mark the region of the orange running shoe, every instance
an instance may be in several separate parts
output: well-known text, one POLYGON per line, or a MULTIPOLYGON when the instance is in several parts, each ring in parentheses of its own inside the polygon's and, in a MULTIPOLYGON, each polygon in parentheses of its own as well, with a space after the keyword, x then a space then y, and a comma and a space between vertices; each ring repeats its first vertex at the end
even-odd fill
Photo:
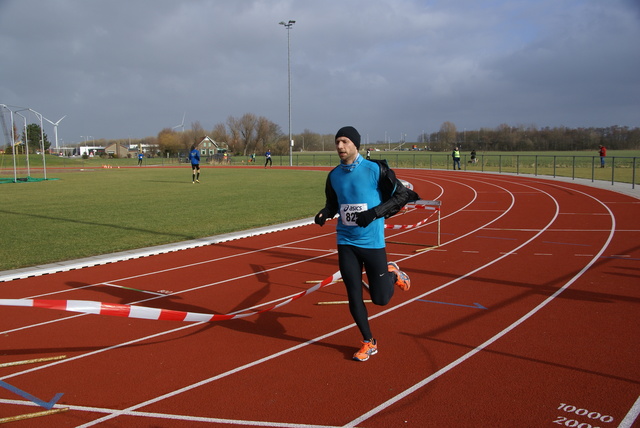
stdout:
POLYGON ((399 269, 398 265, 394 262, 388 262, 388 271, 396 273, 396 280, 395 285, 404 291, 408 291, 410 288, 410 279, 408 275, 404 272, 399 269))
POLYGON ((368 360, 370 356, 377 353, 377 342, 374 338, 369 342, 362 342, 362 346, 359 351, 354 354, 353 359, 357 361, 361 361, 363 362, 368 360))

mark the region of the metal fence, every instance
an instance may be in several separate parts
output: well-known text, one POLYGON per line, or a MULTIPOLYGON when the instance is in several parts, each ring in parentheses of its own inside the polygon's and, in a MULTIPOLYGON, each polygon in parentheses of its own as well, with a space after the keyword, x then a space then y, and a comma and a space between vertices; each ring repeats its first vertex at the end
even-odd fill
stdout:
MULTIPOLYGON (((587 179, 593 181, 605 181, 615 183, 629 183, 634 189, 639 179, 637 172, 640 167, 639 157, 607 156, 605 160, 605 166, 601 168, 599 156, 558 155, 480 154, 473 161, 469 154, 462 154, 460 163, 463 170, 472 171, 490 172, 587 179)), ((446 170, 453 170, 453 161, 450 154, 440 153, 397 151, 371 152, 372 159, 386 159, 392 168, 404 168, 446 170)), ((52 168, 115 166, 137 166, 137 159, 122 158, 118 159, 85 159, 61 157, 47 161, 52 168)), ((291 157, 292 165, 298 167, 333 167, 341 161, 335 152, 315 153, 294 153, 291 157)), ((226 159, 202 159, 202 165, 222 166, 227 165, 263 168, 266 160, 261 156, 256 158, 254 162, 250 162, 251 157, 237 156, 230 156, 226 159)), ((169 158, 153 157, 143 159, 143 166, 175 166, 188 164, 188 159, 173 157, 169 158)), ((0 175, 7 175, 13 168, 10 159, 11 155, 4 155, 0 164, 0 175)), ((290 166, 290 155, 272 155, 273 166, 290 166)), ((31 154, 31 168, 43 168, 42 159, 31 154)), ((24 175, 24 165, 18 165, 24 175)))
MULTIPOLYGON (((638 157, 623 157, 609 156, 605 158, 605 166, 601 167, 599 156, 555 155, 490 154, 486 155, 479 154, 474 161, 469 154, 461 155, 460 165, 462 170, 533 175, 538 176, 566 177, 574 179, 578 178, 611 182, 630 183, 634 189, 639 178, 637 173, 640 163, 638 157)), ((370 155, 374 159, 386 159, 392 168, 414 168, 448 170, 453 170, 453 161, 450 154, 438 153, 374 152, 370 155)), ((339 162, 339 158, 336 153, 328 154, 310 154, 300 153, 293 155, 291 159, 293 166, 336 166, 339 162)), ((289 166, 289 156, 272 156, 274 165, 283 166, 289 166)), ((263 166, 259 161, 254 165, 263 166)))

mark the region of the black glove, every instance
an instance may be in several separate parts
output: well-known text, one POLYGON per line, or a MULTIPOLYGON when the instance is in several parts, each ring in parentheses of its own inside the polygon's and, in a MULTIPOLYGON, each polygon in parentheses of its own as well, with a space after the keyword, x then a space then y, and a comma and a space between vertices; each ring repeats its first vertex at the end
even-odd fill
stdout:
POLYGON ((358 213, 357 216, 356 220, 356 224, 361 227, 367 227, 370 223, 376 219, 376 215, 374 209, 369 209, 369 210, 362 212, 358 213))
POLYGON ((328 209, 327 208, 323 208, 315 217, 315 223, 321 226, 323 226, 324 225, 326 220, 328 219, 330 214, 328 209))

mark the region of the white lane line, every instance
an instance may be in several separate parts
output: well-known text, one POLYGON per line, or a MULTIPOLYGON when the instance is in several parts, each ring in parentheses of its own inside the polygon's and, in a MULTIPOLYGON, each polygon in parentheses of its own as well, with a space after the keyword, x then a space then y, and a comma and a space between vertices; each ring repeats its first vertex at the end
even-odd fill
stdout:
POLYGON ((640 412, 640 395, 625 417, 620 423, 619 428, 631 428, 636 420, 640 412))
MULTIPOLYGON (((283 268, 313 260, 334 254, 336 250, 327 250, 324 255, 310 258, 289 264, 258 272, 252 272, 248 274, 192 288, 169 294, 161 294, 156 297, 131 302, 130 304, 137 304, 170 296, 173 294, 181 294, 211 286, 249 277, 283 268)), ((178 266, 170 268, 122 278, 110 280, 109 282, 115 282, 155 275, 181 269, 189 268, 203 264, 229 259, 235 257, 239 257, 270 250, 281 247, 279 245, 251 251, 231 256, 226 256, 190 264, 178 266)), ((17 327, 9 330, 0 331, 0 334, 5 334, 37 327, 76 318, 79 316, 85 316, 88 314, 76 314, 44 322, 17 327)), ((86 289, 101 286, 102 282, 97 283, 71 289, 60 290, 23 298, 27 299, 31 299, 71 292, 80 289, 86 289)), ((317 237, 292 242, 300 242, 311 239, 317 239, 317 237)), ((322 238, 327 235, 321 235, 322 238)))
MULTIPOLYGON (((202 385, 221 378, 280 356, 309 345, 323 339, 334 335, 353 327, 354 323, 304 343, 256 361, 246 365, 195 384, 154 399, 153 402, 159 401, 163 399, 202 385)), ((510 252, 499 258, 453 281, 438 288, 441 289, 462 279, 478 271, 483 268, 496 262, 512 253, 510 252)), ((121 411, 117 415, 124 414, 128 411, 139 408, 151 402, 145 402, 121 411)), ((400 308, 406 304, 400 304, 374 316, 376 317, 400 308)), ((498 217, 487 224, 491 224, 510 211, 513 206, 514 201, 512 197, 512 202, 510 207, 498 217)), ((474 232, 473 231, 454 239, 448 242, 456 241, 474 232)), ((517 249, 525 245, 536 237, 537 235, 517 248, 517 249)), ((431 291, 422 295, 422 297, 437 291, 432 289, 431 291)), ((181 330, 190 326, 185 326, 171 331, 181 330)), ((127 343, 137 342, 143 340, 142 338, 127 343)), ((94 421, 89 424, 83 426, 90 426, 98 421, 94 421)), ((113 349, 119 345, 116 345, 107 349, 113 349)), ((102 351, 95 351, 90 354, 95 354, 102 351)), ((158 333, 155 337, 165 333, 158 333)), ((407 259, 415 256, 407 256, 407 259)), ((82 357, 78 355, 75 359, 82 357)), ((502 189, 508 193, 507 189, 502 189)), ((112 417, 106 417, 108 420, 112 417)))
POLYGON ((112 283, 142 278, 165 273, 183 269, 189 269, 198 266, 236 258, 280 248, 285 245, 291 245, 332 235, 332 233, 325 234, 299 240, 292 241, 284 244, 275 245, 255 250, 248 251, 201 261, 172 267, 124 277, 116 278, 98 283, 90 284, 80 287, 63 289, 51 292, 25 297, 27 299, 35 299, 47 296, 61 294, 75 291, 79 289, 85 289, 99 286, 103 282, 107 282, 112 283))
MULTIPOLYGON (((329 252, 329 253, 282 265, 272 268, 246 274, 223 280, 202 285, 188 289, 182 290, 180 294, 202 289, 216 285, 235 281, 239 279, 243 279, 257 275, 274 271, 288 267, 304 263, 332 255, 333 253, 329 252)), ((84 314, 74 315, 42 323, 34 324, 3 331, 0 334, 5 334, 21 330, 25 330, 34 327, 75 318, 79 316, 86 316, 91 314, 82 313, 84 314)), ((170 294, 139 300, 129 304, 137 304, 159 299, 171 295, 170 294)), ((9 377, 11 377, 20 373, 15 373, 9 377)), ((75 359, 75 358, 66 360, 69 361, 75 359)), ((41 368, 49 367, 46 365, 41 368)))
MULTIPOLYGON (((122 414, 128 416, 143 417, 181 421, 200 422, 222 424, 233 425, 262 426, 280 428, 340 428, 336 426, 302 424, 275 422, 244 420, 204 417, 163 413, 147 412, 132 411, 122 414)), ((57 404, 53 408, 69 408, 70 410, 96 413, 111 414, 119 410, 100 407, 96 407, 73 405, 61 405, 57 404)), ((0 404, 20 405, 32 407, 38 407, 33 402, 16 400, 0 399, 0 404)))
MULTIPOLYGON (((158 397, 120 411, 116 414, 109 415, 81 426, 86 427, 105 421, 126 413, 148 405, 174 396, 230 375, 278 357, 289 353, 345 331, 355 326, 355 323, 353 323, 306 342, 284 350, 261 359, 204 380, 158 397)), ((513 197, 512 202, 507 212, 513 207, 513 197)), ((393 235, 396 236, 408 232, 406 231, 393 235)), ((504 211, 500 217, 506 214, 504 211)), ((498 220, 494 219, 492 222, 498 220)), ((462 237, 454 239, 460 239, 462 237)), ((454 213, 449 214, 453 215, 454 213)))
MULTIPOLYGON (((554 293, 522 317, 494 336, 480 345, 431 375, 364 414, 343 426, 343 428, 347 428, 354 427, 366 420, 386 409, 395 403, 401 400, 457 366, 492 344, 517 327, 535 314, 564 291, 586 272, 597 260, 609 245, 615 232, 615 217, 608 207, 594 197, 585 193, 572 189, 592 199, 604 206, 608 212, 612 222, 608 238, 601 248, 597 255, 590 260, 581 270, 554 293)), ((557 200, 548 193, 542 190, 538 189, 538 191, 547 195, 556 204, 556 213, 552 219, 547 225, 547 228, 555 221, 559 214, 559 205, 557 200)), ((515 251, 526 245, 541 234, 545 230, 543 229, 527 241, 514 249, 515 251)), ((458 278, 431 291, 422 295, 421 297, 441 289, 463 278, 458 278)), ((465 277, 470 275, 484 268, 483 266, 465 275, 465 277)), ((484 266, 490 265, 507 256, 507 254, 499 258, 484 266)), ((370 318, 380 316, 389 311, 384 311, 370 318)), ((534 187, 519 183, 517 184, 532 188, 534 187)), ((411 301, 408 301, 397 306, 402 306, 411 301)))

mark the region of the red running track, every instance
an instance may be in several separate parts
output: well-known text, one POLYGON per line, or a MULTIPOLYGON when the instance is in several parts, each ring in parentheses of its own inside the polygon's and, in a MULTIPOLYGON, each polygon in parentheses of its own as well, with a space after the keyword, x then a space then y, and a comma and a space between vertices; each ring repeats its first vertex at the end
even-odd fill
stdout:
MULTIPOLYGON (((549 180, 459 172, 400 170, 398 176, 412 183, 423 199, 442 200, 442 246, 417 252, 436 243, 436 217, 415 230, 387 230, 388 256, 410 274, 413 286, 408 293, 398 291, 387 307, 368 306, 379 353, 363 364, 350 359, 361 339, 345 305, 320 305, 316 302, 346 300, 342 284, 334 284, 277 309, 253 317, 208 323, 149 320, 79 314, 44 308, 2 307, 0 363, 66 354, 65 360, 0 368, 0 380, 45 401, 64 393, 55 408, 68 407, 66 412, 14 423, 32 427, 196 427, 200 426, 339 427, 531 427, 550 426, 599 427, 636 426, 640 404, 640 324, 638 320, 640 261, 640 200, 616 192, 549 180)), ((337 271, 333 221, 321 228, 311 225, 137 259, 0 283, 0 298, 83 300, 129 304, 191 312, 227 314, 299 293, 337 271), (149 294, 161 290, 171 290, 171 295, 149 294)), ((44 410, 16 393, 0 388, 0 418, 44 410)), ((392 224, 415 224, 429 214, 420 209, 390 219, 392 224)))

